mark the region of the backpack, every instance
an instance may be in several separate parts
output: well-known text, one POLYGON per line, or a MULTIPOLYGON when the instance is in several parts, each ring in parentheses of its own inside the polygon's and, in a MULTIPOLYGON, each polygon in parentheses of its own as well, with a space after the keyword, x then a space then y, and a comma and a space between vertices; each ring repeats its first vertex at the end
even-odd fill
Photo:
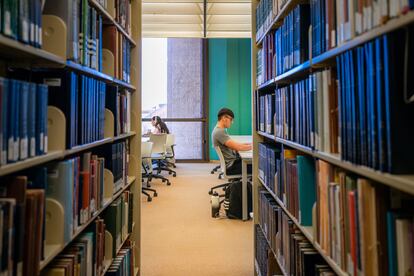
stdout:
MULTIPOLYGON (((225 191, 225 198, 223 203, 224 209, 228 218, 233 219, 242 219, 242 181, 236 181, 229 184, 225 191)), ((247 189, 248 215, 252 210, 252 191, 251 184, 248 182, 247 189)))

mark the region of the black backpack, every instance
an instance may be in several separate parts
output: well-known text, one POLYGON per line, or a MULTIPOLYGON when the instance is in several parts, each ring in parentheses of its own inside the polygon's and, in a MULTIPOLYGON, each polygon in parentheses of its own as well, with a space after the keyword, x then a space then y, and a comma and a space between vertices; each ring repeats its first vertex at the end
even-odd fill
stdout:
MULTIPOLYGON (((233 219, 242 219, 242 181, 235 181, 228 185, 225 191, 225 198, 223 203, 226 214, 228 218, 233 219)), ((251 185, 252 184, 248 183, 247 188, 248 213, 249 214, 252 210, 252 190, 251 185)))

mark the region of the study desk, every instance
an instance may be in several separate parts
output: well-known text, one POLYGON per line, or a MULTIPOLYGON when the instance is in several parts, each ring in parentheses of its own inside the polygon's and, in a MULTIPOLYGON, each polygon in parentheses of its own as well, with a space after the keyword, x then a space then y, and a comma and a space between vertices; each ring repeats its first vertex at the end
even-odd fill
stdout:
MULTIPOLYGON (((239 152, 242 162, 242 217, 244 221, 249 219, 248 218, 248 202, 247 197, 248 195, 247 188, 248 180, 247 182, 248 173, 247 168, 248 164, 252 164, 253 153, 251 149, 250 151, 241 151, 239 152)), ((252 141, 252 136, 248 135, 231 135, 230 138, 240 143, 251 143, 252 141)))

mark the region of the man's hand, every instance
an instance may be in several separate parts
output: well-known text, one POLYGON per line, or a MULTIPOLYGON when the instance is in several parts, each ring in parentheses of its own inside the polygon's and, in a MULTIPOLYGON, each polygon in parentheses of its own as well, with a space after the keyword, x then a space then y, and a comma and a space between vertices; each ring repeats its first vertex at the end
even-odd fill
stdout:
POLYGON ((239 143, 234 140, 230 139, 225 143, 225 147, 226 146, 231 149, 237 151, 248 151, 252 149, 252 144, 250 143, 239 143))

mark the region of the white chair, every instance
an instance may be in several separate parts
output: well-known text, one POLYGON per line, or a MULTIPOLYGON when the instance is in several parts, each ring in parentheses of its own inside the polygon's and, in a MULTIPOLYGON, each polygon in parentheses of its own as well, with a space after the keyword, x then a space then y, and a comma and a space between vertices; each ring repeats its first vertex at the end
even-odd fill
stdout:
POLYGON ((154 143, 152 155, 152 159, 157 161, 157 171, 159 175, 162 171, 167 171, 175 177, 176 177, 176 172, 170 168, 168 166, 168 161, 167 159, 172 155, 169 155, 167 150, 168 148, 173 146, 174 144, 174 136, 170 136, 170 134, 151 134, 150 139, 150 141, 154 143))
MULTIPOLYGON (((153 174, 153 177, 158 176, 156 177, 162 179, 163 182, 167 182, 167 185, 171 185, 171 182, 166 178, 161 176, 160 174, 162 170, 168 170, 163 167, 163 162, 166 162, 166 150, 167 134, 152 134, 150 135, 150 139, 149 141, 153 143, 153 146, 151 155, 151 159, 155 161, 156 161, 157 165, 156 172, 157 170, 157 174, 153 174)), ((176 176, 175 174, 172 176, 176 176)))
POLYGON ((235 181, 237 181, 241 180, 242 176, 241 174, 239 175, 227 175, 227 173, 225 161, 224 157, 221 151, 220 147, 216 146, 214 148, 216 151, 219 158, 221 170, 223 174, 222 177, 230 182, 214 186, 209 190, 209 194, 211 195, 213 194, 215 189, 221 188, 225 188, 224 189, 230 184, 235 181))
POLYGON ((174 147, 176 146, 175 141, 175 135, 173 134, 167 134, 166 147, 166 156, 168 165, 170 165, 174 168, 176 168, 175 161, 175 154, 174 147))
POLYGON ((152 162, 151 158, 152 146, 153 146, 152 142, 142 142, 141 144, 142 168, 143 168, 142 175, 142 182, 144 182, 144 178, 147 178, 147 187, 142 186, 142 188, 141 192, 145 195, 147 196, 147 201, 152 201, 152 197, 151 196, 148 192, 153 192, 153 197, 157 197, 157 191, 154 189, 148 188, 150 187, 149 183, 151 179, 152 175, 152 162))

